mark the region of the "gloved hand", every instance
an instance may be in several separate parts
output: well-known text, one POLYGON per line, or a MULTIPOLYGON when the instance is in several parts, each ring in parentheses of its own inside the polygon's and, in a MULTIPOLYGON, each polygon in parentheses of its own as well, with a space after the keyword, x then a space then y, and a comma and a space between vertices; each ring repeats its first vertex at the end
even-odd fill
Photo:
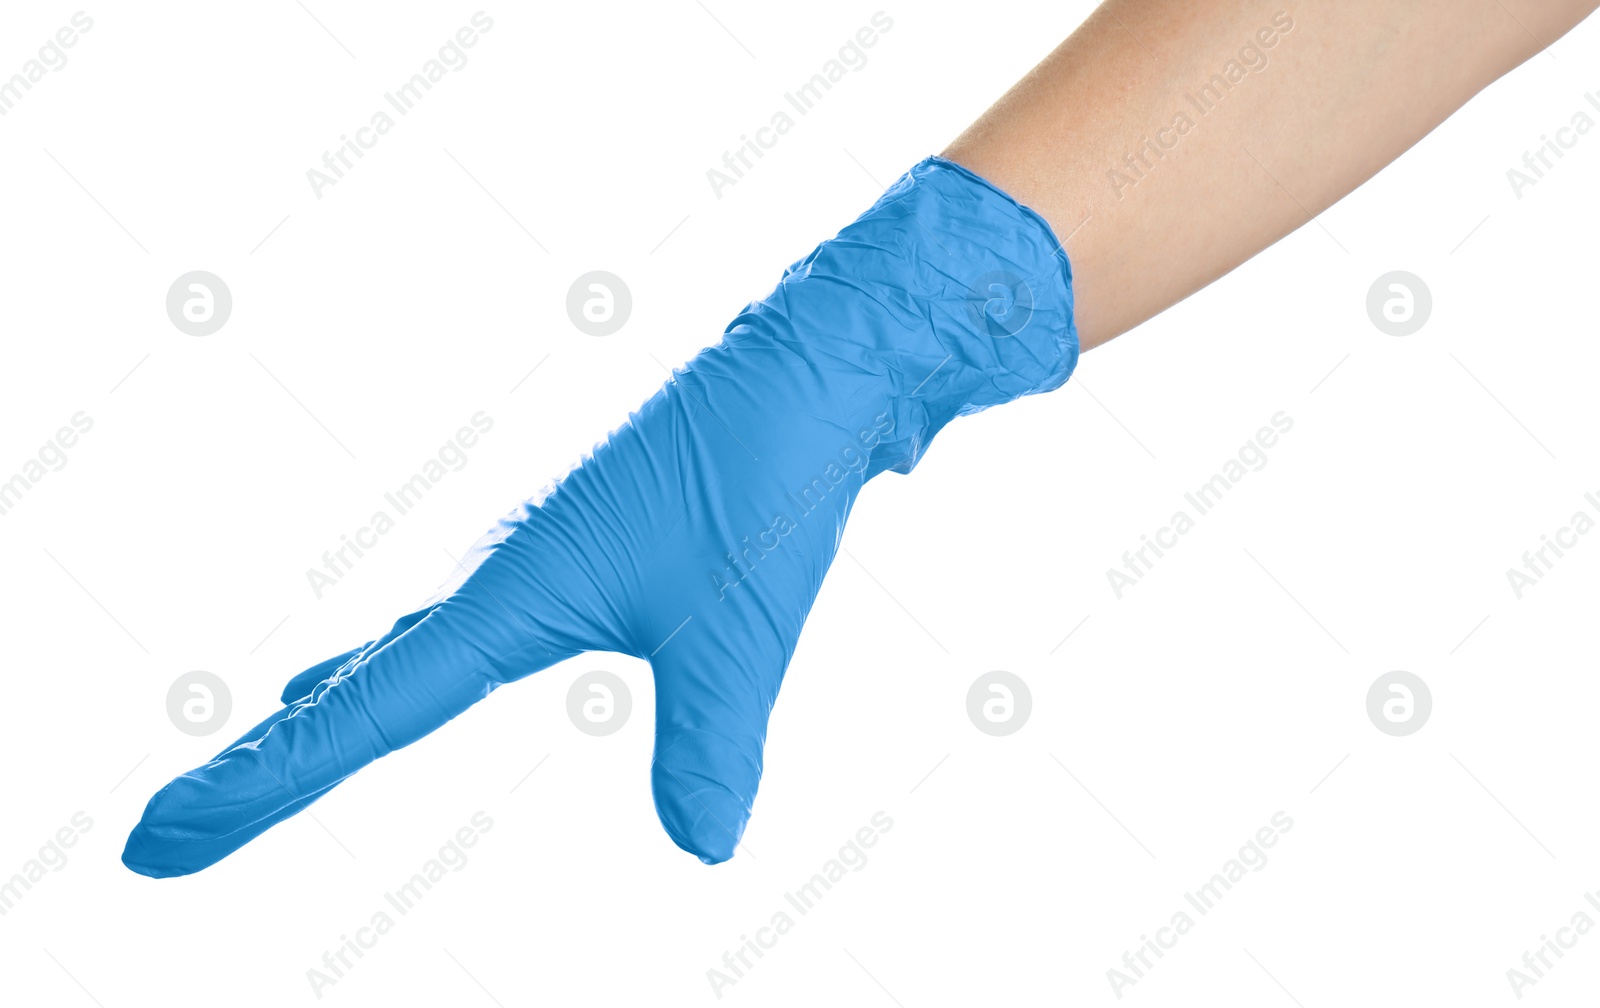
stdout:
POLYGON ((207 867, 317 799, 364 765, 424 736, 500 686, 587 651, 616 651, 650 661, 656 682, 656 734, 651 783, 659 817, 673 841, 709 864, 729 859, 744 829, 761 778, 766 725, 786 669, 858 492, 878 472, 910 472, 935 434, 954 417, 1063 385, 1077 361, 1069 263, 1046 221, 976 175, 948 160, 929 157, 903 176, 859 219, 789 268, 772 293, 744 308, 718 344, 701 352, 543 498, 522 504, 475 546, 457 578, 377 640, 295 675, 283 693, 284 706, 206 764, 173 780, 150 800, 122 855, 129 869, 154 877, 182 875, 207 867))

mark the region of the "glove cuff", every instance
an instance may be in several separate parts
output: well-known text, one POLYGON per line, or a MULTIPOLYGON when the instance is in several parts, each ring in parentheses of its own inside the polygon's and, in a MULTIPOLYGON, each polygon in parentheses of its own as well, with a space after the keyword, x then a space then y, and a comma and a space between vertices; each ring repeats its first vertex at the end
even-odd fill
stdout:
POLYGON ((1080 348, 1074 323, 1070 262, 1051 228, 1042 217, 972 171, 942 157, 928 157, 906 172, 858 219, 789 268, 774 294, 751 308, 761 316, 778 307, 799 332, 812 334, 811 351, 834 366, 847 361, 856 372, 874 375, 876 388, 888 390, 894 416, 894 441, 874 453, 874 470, 910 471, 934 434, 953 418, 1063 385, 1076 366, 1080 348), (839 304, 851 306, 842 318, 839 304))
MULTIPOLYGON (((918 164, 885 193, 873 211, 891 202, 916 222, 918 234, 929 242, 921 262, 920 295, 947 308, 953 299, 961 300, 957 317, 935 325, 935 337, 964 368, 971 391, 960 412, 971 412, 1027 395, 1058 389, 1068 380, 1079 358, 1079 338, 1074 322, 1071 265, 1061 242, 1045 218, 978 174, 948 159, 932 155, 918 164), (989 381, 972 383, 981 372, 989 381)), ((954 394, 964 384, 959 378, 945 386, 954 394)))

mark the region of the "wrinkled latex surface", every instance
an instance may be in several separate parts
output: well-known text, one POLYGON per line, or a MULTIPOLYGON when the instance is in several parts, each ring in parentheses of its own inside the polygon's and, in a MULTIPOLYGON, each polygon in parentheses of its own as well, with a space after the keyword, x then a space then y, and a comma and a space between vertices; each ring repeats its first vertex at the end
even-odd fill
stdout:
POLYGON ((295 675, 282 693, 285 705, 204 765, 178 777, 154 796, 127 841, 123 862, 134 871, 159 878, 198 872, 311 803, 363 766, 426 735, 502 685, 589 650, 617 651, 650 661, 656 682, 656 735, 651 786, 661 822, 676 844, 711 864, 732 857, 756 796, 769 713, 856 496, 868 478, 887 470, 909 473, 937 431, 955 417, 1064 384, 1078 356, 1068 262, 1045 221, 987 182, 949 161, 929 157, 904 175, 860 218, 790 267, 770 294, 742 309, 717 344, 699 353, 543 498, 520 505, 476 544, 454 580, 379 639, 295 675))

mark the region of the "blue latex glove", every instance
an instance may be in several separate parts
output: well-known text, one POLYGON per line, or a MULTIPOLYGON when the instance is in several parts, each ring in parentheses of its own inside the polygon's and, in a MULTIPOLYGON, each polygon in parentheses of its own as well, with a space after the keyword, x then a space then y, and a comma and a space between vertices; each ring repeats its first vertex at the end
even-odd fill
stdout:
POLYGON ((651 784, 660 820, 675 843, 710 864, 730 858, 748 820, 762 770, 766 726, 786 669, 858 492, 878 472, 909 472, 940 428, 957 416, 1063 385, 1078 360, 1068 260, 1045 221, 981 178, 948 160, 929 157, 903 176, 860 218, 788 269, 772 294, 745 307, 716 345, 697 355, 541 501, 522 504, 474 547, 458 578, 380 639, 314 667, 290 680, 278 710, 210 762, 175 779, 151 799, 122 856, 129 869, 155 877, 189 874, 210 865, 311 803, 361 767, 433 731, 500 686, 589 650, 620 652, 651 661, 656 685, 656 735, 651 784))

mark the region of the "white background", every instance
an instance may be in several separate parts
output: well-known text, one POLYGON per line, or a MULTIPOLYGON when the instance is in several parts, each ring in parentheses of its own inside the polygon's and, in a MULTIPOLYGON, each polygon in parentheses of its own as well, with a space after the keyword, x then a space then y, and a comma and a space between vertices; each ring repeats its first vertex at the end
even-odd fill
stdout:
MULTIPOLYGON (((940 148, 1087 15, 1089 3, 889 6, 894 28, 745 179, 716 199, 704 174, 866 23, 876 4, 568 4, 488 8, 495 28, 345 179, 316 199, 305 175, 479 9, 475 5, 127 3, 88 11, 95 26, 0 122, 7 196, 0 204, 0 479, 9 478, 79 409, 95 427, 0 523, 6 700, 1 717, 0 879, 12 874, 79 810, 94 820, 69 857, 0 918, 2 997, 14 1004, 316 1004, 307 974, 480 809, 495 822, 469 858, 321 997, 340 1004, 718 1004, 706 974, 880 810, 894 828, 720 1000, 744 1005, 1112 1004, 1110 970, 1280 810, 1294 828, 1123 1000, 1148 1005, 1511 1004, 1507 972, 1599 889, 1594 617, 1600 536, 1590 535, 1519 601, 1504 574, 1600 490, 1595 452, 1597 132, 1518 200, 1505 173, 1599 91, 1600 22, 1584 27, 1492 89, 1357 194, 1223 281, 1086 359, 1067 388, 952 424, 911 478, 881 478, 864 496, 799 647, 772 722, 765 780, 739 857, 712 869, 676 848, 658 827, 649 797, 651 683, 642 662, 593 654, 518 683, 198 876, 152 882, 117 861, 147 796, 270 710, 289 675, 380 633, 449 574, 451 559, 511 505, 562 472, 799 256, 850 220, 907 166, 940 148), (305 576, 479 409, 496 425, 454 472, 319 601, 305 576), (1280 409, 1295 429, 1121 601, 1105 576, 1280 409), (621 673, 634 690, 633 719, 609 738, 579 734, 564 712, 568 685, 595 667, 621 673), (585 337, 566 318, 566 287, 592 268, 617 272, 633 290, 634 316, 614 337, 585 337), (195 268, 218 273, 233 290, 233 317, 215 336, 185 336, 164 314, 166 288, 195 268), (979 733, 965 715, 968 686, 995 668, 1021 675, 1033 692, 1032 720, 1005 739, 979 733), (231 686, 234 716, 218 735, 193 739, 167 720, 167 687, 196 668, 231 686), (1367 687, 1399 668, 1429 683, 1435 710, 1420 733, 1394 739, 1367 720, 1367 687), (1415 336, 1385 336, 1367 318, 1368 286, 1394 268, 1426 279, 1434 315, 1415 336)), ((0 19, 0 77, 14 73, 78 8, 11 4, 0 19)), ((1600 937, 1584 937, 1523 999, 1573 1005, 1600 983, 1600 937)))

